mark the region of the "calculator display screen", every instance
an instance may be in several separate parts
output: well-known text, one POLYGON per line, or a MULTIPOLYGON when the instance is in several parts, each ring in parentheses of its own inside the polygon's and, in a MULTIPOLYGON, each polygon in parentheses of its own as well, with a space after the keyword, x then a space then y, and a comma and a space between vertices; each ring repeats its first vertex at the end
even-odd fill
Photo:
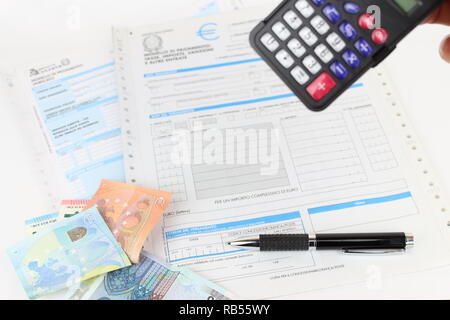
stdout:
POLYGON ((409 13, 413 10, 420 4, 420 0, 393 0, 399 7, 407 13, 409 13))

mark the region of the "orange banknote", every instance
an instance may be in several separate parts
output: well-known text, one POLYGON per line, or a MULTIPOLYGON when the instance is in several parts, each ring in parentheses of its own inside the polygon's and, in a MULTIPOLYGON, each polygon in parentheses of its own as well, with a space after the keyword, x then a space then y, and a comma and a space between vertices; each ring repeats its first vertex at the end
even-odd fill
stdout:
POLYGON ((149 234, 161 217, 171 198, 172 193, 158 190, 105 180, 103 180, 98 190, 91 200, 89 200, 84 210, 88 209, 95 206, 102 216, 116 238, 133 263, 139 263, 140 254, 144 243, 149 234))

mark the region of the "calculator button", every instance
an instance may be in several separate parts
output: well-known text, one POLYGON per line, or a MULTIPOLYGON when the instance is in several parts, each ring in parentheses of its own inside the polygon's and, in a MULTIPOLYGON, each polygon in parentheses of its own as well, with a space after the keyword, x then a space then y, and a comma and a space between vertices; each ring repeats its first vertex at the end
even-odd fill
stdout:
POLYGON ((353 2, 346 2, 344 5, 344 9, 347 13, 352 14, 356 14, 360 12, 360 10, 361 10, 359 5, 353 2))
POLYGON ((274 24, 272 28, 273 32, 282 40, 284 41, 285 40, 291 35, 291 33, 283 23, 279 22, 278 22, 274 24))
POLYGON ((326 21, 320 16, 315 16, 310 22, 310 23, 319 34, 323 35, 329 31, 330 27, 326 21))
POLYGON ((270 33, 266 33, 261 37, 261 41, 263 44, 269 51, 274 52, 279 46, 279 44, 275 39, 270 33))
POLYGON ((305 0, 300 0, 296 2, 295 6, 300 13, 306 18, 309 18, 315 11, 315 9, 305 0))
POLYGON ((346 50, 342 56, 343 60, 352 68, 356 68, 360 65, 361 61, 358 57, 353 51, 349 50, 346 50))
POLYGON ((330 69, 337 78, 341 80, 345 78, 348 74, 348 72, 347 70, 340 62, 336 61, 330 65, 330 69))
POLYGON ((305 54, 306 50, 306 49, 300 42, 300 41, 294 38, 295 39, 290 40, 287 45, 291 52, 298 58, 299 58, 305 54))
POLYGON ((333 58, 334 57, 330 50, 323 44, 321 44, 317 46, 314 51, 317 56, 325 63, 326 63, 330 62, 333 58))
POLYGON ((301 67, 297 66, 296 67, 292 69, 291 74, 294 79, 301 85, 303 85, 308 82, 310 78, 308 75, 301 67))
POLYGON ((373 49, 371 45, 364 39, 363 38, 359 38, 355 43, 355 47, 361 55, 365 57, 369 57, 373 53, 373 49))
POLYGON ((340 31, 344 36, 346 38, 349 40, 351 40, 355 39, 357 35, 357 31, 349 22, 345 21, 343 23, 339 25, 339 29, 340 31))
POLYGON ((311 83, 306 89, 307 91, 310 95, 315 101, 319 101, 323 99, 336 85, 336 83, 334 80, 328 73, 324 72, 311 83))
POLYGON ((337 52, 338 52, 342 51, 345 47, 346 45, 342 38, 340 36, 333 32, 326 38, 327 43, 337 52))
POLYGON ((275 57, 282 66, 286 68, 286 69, 290 67, 294 64, 294 60, 288 52, 284 50, 282 50, 278 52, 275 57))
POLYGON ((319 62, 311 55, 309 55, 302 61, 303 65, 307 68, 310 73, 315 74, 321 70, 321 66, 319 62))
POLYGON ((320 6, 326 1, 324 0, 310 0, 315 4, 313 5, 320 6))
POLYGON ((317 36, 316 36, 310 28, 306 27, 304 27, 304 28, 300 30, 299 35, 308 46, 311 46, 315 44, 318 40, 317 36))
POLYGON ((294 11, 290 10, 291 11, 286 12, 283 17, 286 22, 291 28, 295 30, 299 28, 302 24, 302 20, 299 17, 294 11))
POLYGON ((377 44, 383 44, 387 41, 388 37, 388 31, 383 28, 378 28, 373 31, 371 37, 373 42, 377 44))
POLYGON ((338 22, 341 18, 341 14, 340 13, 336 8, 336 7, 331 4, 329 4, 325 6, 322 11, 325 16, 327 17, 330 22, 334 23, 338 22))
POLYGON ((374 29, 375 21, 375 17, 372 15, 368 13, 364 13, 366 14, 362 14, 358 19, 358 24, 360 28, 366 30, 370 30, 374 29))

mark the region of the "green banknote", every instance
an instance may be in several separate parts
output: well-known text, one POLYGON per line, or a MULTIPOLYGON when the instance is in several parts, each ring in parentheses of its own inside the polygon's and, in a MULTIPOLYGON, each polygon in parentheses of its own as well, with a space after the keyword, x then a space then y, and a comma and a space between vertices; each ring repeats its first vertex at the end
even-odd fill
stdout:
POLYGON ((220 287, 193 273, 187 269, 169 266, 146 253, 143 253, 140 258, 140 263, 126 268, 111 272, 97 279, 83 298, 86 300, 227 300, 229 295, 220 287))
POLYGON ((38 232, 6 251, 29 297, 34 299, 62 289, 71 287, 75 284, 118 269, 132 265, 127 256, 116 240, 96 208, 93 208, 72 218, 63 220, 53 224, 43 231, 38 232))

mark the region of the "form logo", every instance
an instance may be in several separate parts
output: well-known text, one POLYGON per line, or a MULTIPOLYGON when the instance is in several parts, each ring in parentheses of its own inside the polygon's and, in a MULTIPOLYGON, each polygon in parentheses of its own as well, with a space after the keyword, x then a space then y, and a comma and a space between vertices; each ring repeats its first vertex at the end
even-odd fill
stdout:
POLYGON ((163 41, 161 37, 155 34, 148 34, 143 40, 143 45, 145 50, 153 53, 157 52, 161 50, 163 46, 163 41))
POLYGON ((208 23, 203 25, 202 25, 197 33, 198 36, 204 40, 211 41, 217 40, 221 37, 218 33, 218 24, 214 23, 208 23))
POLYGON ((35 69, 30 69, 30 77, 39 75, 39 71, 35 69))

